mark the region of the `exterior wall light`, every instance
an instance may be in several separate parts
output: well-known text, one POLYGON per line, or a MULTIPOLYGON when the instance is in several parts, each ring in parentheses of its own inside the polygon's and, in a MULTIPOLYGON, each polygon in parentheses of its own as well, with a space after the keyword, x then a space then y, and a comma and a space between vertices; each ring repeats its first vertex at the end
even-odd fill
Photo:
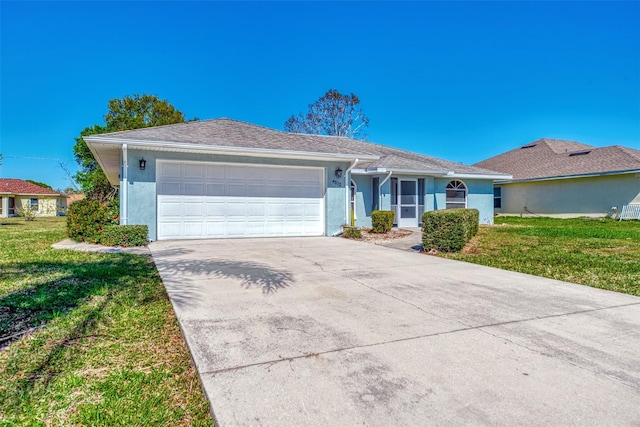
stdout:
POLYGON ((139 160, 139 166, 140 170, 145 170, 146 166, 146 160, 143 158, 139 160))
POLYGON ((342 172, 343 172, 341 168, 339 166, 335 171, 335 177, 337 178, 341 178, 342 176, 342 172))

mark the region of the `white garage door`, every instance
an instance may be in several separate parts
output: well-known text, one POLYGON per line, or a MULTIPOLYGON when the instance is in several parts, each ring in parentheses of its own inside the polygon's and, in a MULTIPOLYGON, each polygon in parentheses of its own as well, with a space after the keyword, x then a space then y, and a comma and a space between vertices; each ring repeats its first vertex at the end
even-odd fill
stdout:
POLYGON ((323 169, 317 168, 254 166, 193 162, 179 162, 159 161, 157 172, 158 239, 184 239, 240 237, 301 236, 319 236, 324 234, 324 186, 323 169))

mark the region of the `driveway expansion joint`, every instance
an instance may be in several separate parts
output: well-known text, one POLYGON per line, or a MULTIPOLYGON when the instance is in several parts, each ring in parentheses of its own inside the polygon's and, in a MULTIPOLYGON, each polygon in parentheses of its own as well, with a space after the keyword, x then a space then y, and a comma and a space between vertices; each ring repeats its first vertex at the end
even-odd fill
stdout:
MULTIPOLYGON (((491 324, 472 326, 440 332, 396 339, 373 343, 345 347, 318 352, 308 353, 298 356, 286 357, 262 362, 258 362, 215 370, 203 371, 202 375, 214 375, 227 372, 240 370, 253 367, 267 365, 271 366, 278 363, 285 362, 290 362, 301 359, 306 359, 323 355, 379 346, 390 344, 446 335, 475 330, 492 336, 498 339, 504 340, 534 353, 549 357, 553 356, 519 344, 500 336, 496 335, 482 329, 487 328, 547 319, 610 309, 620 308, 629 306, 640 305, 640 302, 632 303, 598 308, 545 316, 538 316, 525 319, 504 321, 491 324)), ((613 378, 628 386, 629 384, 617 378, 613 378)), ((562 361, 569 362, 565 359, 555 358, 562 361)))

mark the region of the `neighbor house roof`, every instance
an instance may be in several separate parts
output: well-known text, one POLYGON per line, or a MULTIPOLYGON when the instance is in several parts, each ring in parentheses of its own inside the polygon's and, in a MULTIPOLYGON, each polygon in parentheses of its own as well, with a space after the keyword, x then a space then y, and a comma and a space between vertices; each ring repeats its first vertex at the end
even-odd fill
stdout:
POLYGON ((119 167, 119 148, 123 144, 127 144, 128 148, 224 154, 234 154, 254 156, 267 156, 283 158, 306 158, 352 160, 358 159, 357 168, 361 170, 393 169, 423 171, 448 175, 459 174, 476 175, 486 177, 505 178, 505 175, 492 171, 363 141, 341 137, 289 133, 230 119, 223 118, 138 129, 83 137, 112 182, 116 183, 119 167))
POLYGON ((61 195, 57 192, 23 180, 11 178, 0 178, 0 194, 29 195, 49 195, 58 196, 61 195))
POLYGON ((576 142, 543 138, 533 142, 475 164, 474 166, 485 168, 513 175, 513 180, 528 180, 617 173, 632 171, 640 171, 640 150, 633 149, 617 145, 605 147, 596 147, 576 142))

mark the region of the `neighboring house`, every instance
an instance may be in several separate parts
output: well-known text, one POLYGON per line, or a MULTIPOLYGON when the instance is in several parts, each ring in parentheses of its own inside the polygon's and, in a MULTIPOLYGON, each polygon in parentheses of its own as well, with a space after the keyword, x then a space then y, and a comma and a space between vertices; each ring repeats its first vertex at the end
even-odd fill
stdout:
POLYGON ((56 216, 64 207, 64 198, 57 192, 20 179, 6 178, 0 178, 0 217, 5 217, 18 216, 20 209, 34 209, 38 216, 56 216))
POLYGON ((620 146, 596 147, 576 142, 550 139, 541 139, 478 163, 474 165, 513 175, 513 180, 503 180, 495 182, 495 212, 515 214, 529 213, 566 216, 603 215, 614 208, 619 212, 625 204, 640 203, 640 150, 620 146))
POLYGON ((85 197, 86 197, 84 193, 76 193, 72 194, 65 194, 65 208, 68 208, 72 203, 76 201, 85 199, 85 197))
POLYGON ((83 137, 111 183, 119 186, 121 224, 147 224, 150 240, 196 238, 335 235, 340 232, 342 224, 349 224, 353 215, 356 226, 370 226, 372 209, 397 209, 399 227, 418 227, 421 211, 459 207, 479 208, 482 223, 493 223, 493 180, 508 179, 507 175, 349 138, 287 133, 229 119, 215 119, 83 137))

